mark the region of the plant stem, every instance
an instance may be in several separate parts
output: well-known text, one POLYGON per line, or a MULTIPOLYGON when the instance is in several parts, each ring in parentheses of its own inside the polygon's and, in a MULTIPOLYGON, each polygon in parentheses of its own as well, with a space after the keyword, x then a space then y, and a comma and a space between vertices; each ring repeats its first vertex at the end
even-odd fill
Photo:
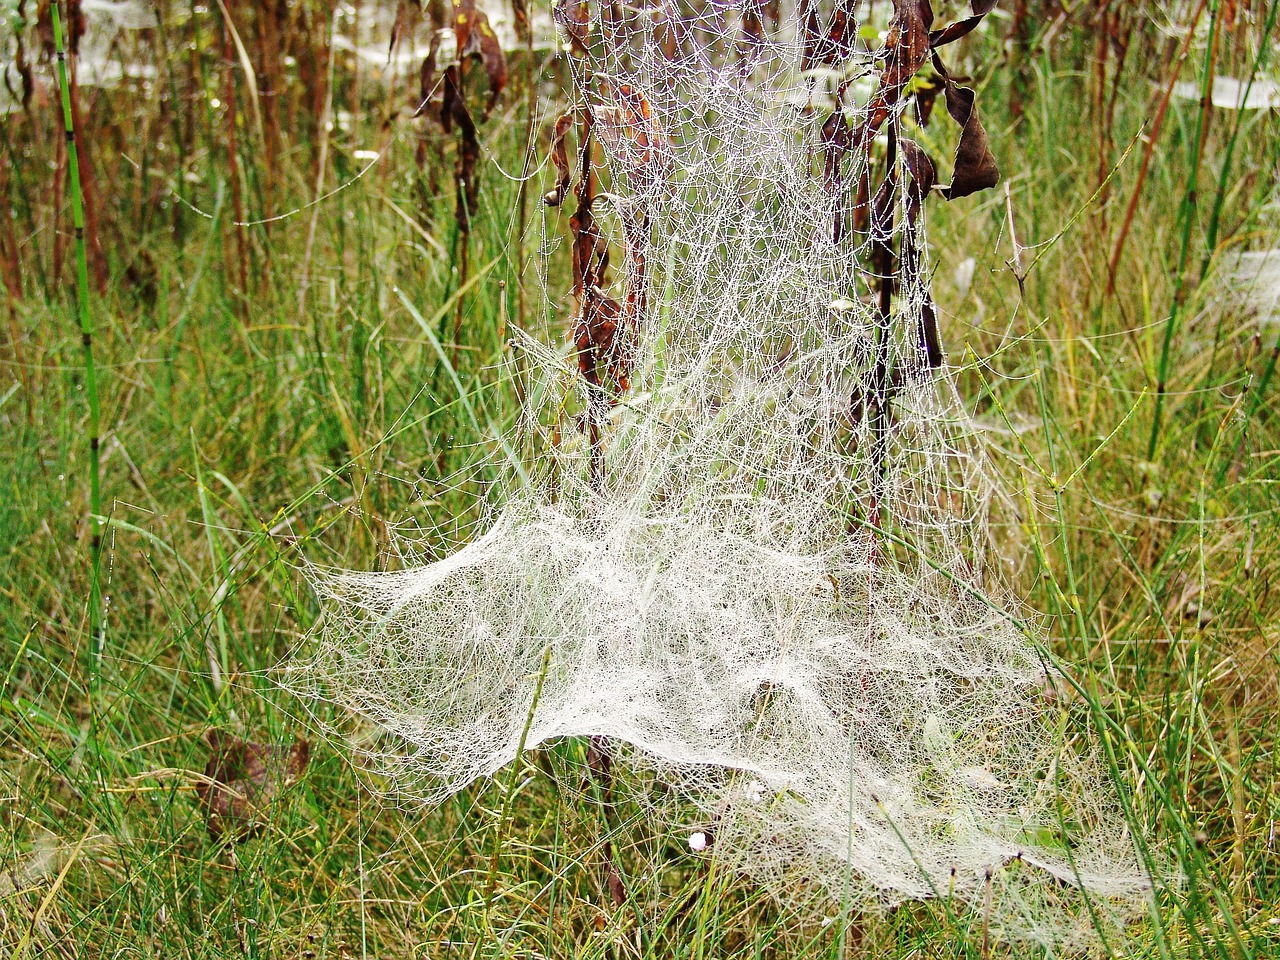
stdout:
POLYGON ((879 280, 875 358, 871 388, 871 427, 872 433, 873 485, 871 526, 878 529, 881 525, 882 496, 887 466, 888 441, 891 412, 889 381, 890 346, 892 338, 891 319, 894 278, 893 224, 897 191, 897 120, 892 118, 886 126, 887 143, 885 180, 877 194, 872 215, 872 266, 879 280))
POLYGON ((1207 0, 1201 0, 1192 18, 1187 34, 1171 68, 1167 84, 1153 120, 1151 130, 1146 139, 1142 161, 1135 186, 1125 213, 1120 232, 1113 249, 1109 265, 1106 291, 1104 301, 1114 295, 1117 270, 1139 201, 1153 155, 1173 93, 1180 67, 1188 52, 1201 16, 1207 4, 1207 0))
POLYGON ((528 223, 528 195, 531 172, 535 163, 536 144, 535 131, 537 104, 537 79, 534 64, 534 55, 532 28, 526 26, 526 118, 524 158, 517 201, 518 215, 516 282, 516 313, 518 326, 523 330, 526 326, 526 309, 523 282, 526 247, 526 235, 528 223))
POLYGON ((1191 167, 1181 206, 1182 233, 1178 267, 1174 279, 1174 296, 1170 314, 1166 322, 1157 375, 1157 390, 1151 431, 1146 458, 1153 461, 1158 446, 1171 348, 1186 294, 1185 279, 1197 209, 1197 183, 1202 160, 1219 20, 1220 6, 1218 0, 1212 0, 1209 38, 1205 55, 1204 74, 1201 81, 1201 108, 1198 112, 1194 138, 1192 144, 1191 167))
POLYGON ((89 284, 84 212, 75 130, 59 6, 56 0, 50 6, 68 159, 77 263, 76 300, 85 370, 85 385, 88 403, 89 461, 89 496, 88 519, 91 535, 88 658, 91 678, 96 680, 100 673, 103 636, 100 572, 101 541, 100 418, 100 404, 92 341, 94 330, 88 299, 89 284))
MULTIPOLYGON (((1235 150, 1239 140, 1245 113, 1243 103, 1248 98, 1261 71, 1265 68, 1270 45, 1264 43, 1260 48, 1249 73, 1248 80, 1241 94, 1241 108, 1237 113, 1219 172, 1217 187, 1206 231, 1205 246, 1201 261, 1198 282, 1204 284, 1217 250, 1218 236, 1235 150)), ((1216 322, 1208 369, 1203 380, 1203 387, 1207 389, 1212 382, 1216 366, 1216 360, 1220 347, 1223 324, 1226 314, 1220 313, 1216 322)), ((1266 36, 1271 36, 1280 7, 1280 0, 1274 0, 1269 4, 1265 27, 1266 36)), ((1196 423, 1200 418, 1200 414, 1203 410, 1205 393, 1201 392, 1197 404, 1196 423)))
MULTIPOLYGON (((1271 44, 1263 43, 1260 47, 1249 74, 1247 82, 1241 93, 1241 109, 1237 110, 1236 116, 1220 170, 1216 192, 1206 232, 1206 244, 1200 268, 1200 281, 1204 280, 1216 249, 1221 216, 1229 184, 1229 176, 1236 148, 1246 112, 1242 104, 1249 96, 1261 72, 1266 69, 1271 44)), ((1280 0, 1272 0, 1268 7, 1264 30, 1266 36, 1271 37, 1280 7, 1280 0)))
POLYGON ((222 39, 225 108, 227 112, 227 141, 226 148, 234 214, 237 273, 240 287, 240 295, 237 299, 237 310, 243 309, 244 299, 247 295, 247 258, 244 233, 241 225, 246 219, 241 190, 236 129, 237 115, 233 72, 236 64, 232 43, 231 24, 224 7, 222 39))
POLYGON ((502 848, 505 842, 506 826, 509 820, 511 804, 519 785, 519 777, 529 735, 550 666, 553 649, 549 643, 544 649, 540 668, 537 678, 534 692, 517 747, 516 755, 510 769, 496 826, 494 847, 491 853, 487 874, 484 915, 486 932, 490 931, 489 919, 496 893, 497 874, 502 848))

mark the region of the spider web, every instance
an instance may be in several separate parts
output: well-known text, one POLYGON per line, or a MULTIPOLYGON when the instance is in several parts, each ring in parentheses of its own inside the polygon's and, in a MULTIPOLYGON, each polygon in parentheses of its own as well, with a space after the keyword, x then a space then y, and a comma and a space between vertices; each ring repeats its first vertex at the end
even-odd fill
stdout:
MULTIPOLYGON (((823 173, 835 112, 856 132, 874 109, 882 63, 866 44, 844 39, 837 59, 820 53, 820 32, 751 6, 601 8, 576 3, 556 11, 567 28, 577 110, 563 127, 592 145, 565 169, 577 182, 577 229, 585 201, 604 244, 574 244, 595 259, 575 286, 577 348, 597 350, 587 377, 572 371, 573 356, 517 331, 532 386, 517 440, 540 438, 536 460, 508 468, 477 535, 443 559, 384 573, 319 572, 314 580, 325 606, 308 655, 290 666, 288 685, 362 716, 380 735, 366 753, 404 794, 434 803, 512 763, 520 746, 588 735, 661 789, 647 798, 664 829, 705 829, 715 839, 707 851, 786 897, 801 888, 856 906, 942 896, 984 905, 999 932, 1061 945, 1088 937, 1097 920, 1128 914, 1150 892, 1112 786, 1075 723, 1045 697, 1046 659, 1003 582, 989 520, 1005 508, 947 368, 930 356, 927 244, 905 140, 920 119, 919 106, 893 102, 874 138, 842 155, 839 176, 823 173), (886 294, 882 273, 897 259, 897 287, 886 294), (601 263, 605 249, 620 266, 611 276, 601 263)), ((808 6, 797 17, 832 25, 834 15, 808 6)), ((547 250, 568 217, 546 216, 547 250)))

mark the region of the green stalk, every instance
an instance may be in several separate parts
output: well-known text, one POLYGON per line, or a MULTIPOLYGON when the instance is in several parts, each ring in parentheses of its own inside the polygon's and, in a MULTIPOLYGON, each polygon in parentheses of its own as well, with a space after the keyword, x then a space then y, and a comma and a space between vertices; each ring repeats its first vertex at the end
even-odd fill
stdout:
MULTIPOLYGON (((1246 113, 1242 102, 1247 99, 1259 75, 1266 67, 1271 44, 1265 42, 1260 45, 1242 94, 1241 109, 1237 110, 1235 119, 1219 174, 1217 187, 1206 233, 1206 247, 1200 267, 1200 278, 1203 282, 1216 251, 1221 215, 1224 207, 1226 194, 1230 186, 1230 175, 1235 151, 1246 113)), ((1271 37, 1280 11, 1280 0, 1272 0, 1269 6, 1263 32, 1265 37, 1271 37)))
MULTIPOLYGON (((1218 235, 1227 192, 1230 186, 1230 175, 1235 151, 1244 123, 1246 112, 1243 108, 1243 101, 1248 98, 1261 71, 1266 68, 1270 44, 1263 42, 1255 58, 1242 94, 1241 109, 1237 110, 1235 119, 1219 173, 1217 187, 1206 232, 1205 247, 1200 266, 1199 282, 1203 284, 1207 276, 1211 264, 1217 253, 1218 235)), ((1221 341, 1222 328, 1226 313, 1220 313, 1216 322, 1209 366, 1202 385, 1206 390, 1212 382, 1221 341)), ((1264 28, 1264 36, 1270 37, 1276 24, 1277 14, 1280 10, 1280 0, 1273 0, 1269 5, 1264 28)), ((1204 404, 1205 393, 1201 392, 1197 405, 1197 412, 1193 422, 1199 423, 1204 404)))
POLYGON ((495 899, 499 862, 506 837, 505 833, 510 814, 510 806, 518 788, 518 783, 528 738, 550 666, 553 649, 549 643, 545 648, 533 696, 519 740, 515 758, 511 765, 495 830, 495 840, 488 867, 483 918, 486 937, 492 939, 490 916, 495 899))
POLYGON ((90 635, 88 657, 91 678, 96 679, 100 672, 103 641, 100 569, 101 546, 100 415, 100 405, 92 342, 94 328, 88 301, 88 269, 83 201, 78 156, 59 5, 56 0, 50 6, 57 63, 57 73, 67 146, 77 263, 76 299, 85 369, 85 382, 88 401, 90 462, 89 467, 89 522, 91 533, 89 618, 90 635))
POLYGON ((1192 145, 1191 167, 1180 210, 1182 233, 1178 267, 1175 276, 1174 296, 1170 316, 1166 322, 1158 371, 1157 391, 1147 455, 1148 461, 1154 461, 1159 439, 1171 348, 1185 298, 1185 279, 1197 209, 1197 185, 1203 154, 1204 129, 1211 83, 1219 22, 1219 0, 1211 2, 1210 25, 1201 84, 1201 98, 1192 145))

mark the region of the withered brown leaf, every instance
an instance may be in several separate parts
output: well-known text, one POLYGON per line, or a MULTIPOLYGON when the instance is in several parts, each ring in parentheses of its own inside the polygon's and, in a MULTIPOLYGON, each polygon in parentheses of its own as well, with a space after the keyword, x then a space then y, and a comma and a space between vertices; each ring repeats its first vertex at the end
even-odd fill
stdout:
POLYGON ((488 118, 507 82, 507 66, 500 42, 489 21, 487 14, 475 7, 475 0, 452 0, 454 23, 459 58, 472 57, 480 61, 488 78, 490 97, 482 118, 488 118))
POLYGON ((301 778, 309 762, 310 748, 306 740, 297 737, 290 746, 258 744, 241 739, 221 729, 211 729, 204 735, 211 751, 202 780, 195 787, 205 811, 207 828, 212 839, 244 840, 259 833, 265 824, 265 814, 271 802, 287 787, 301 778))
POLYGON ((804 39, 802 50, 802 69, 806 70, 819 66, 835 67, 845 62, 852 54, 856 37, 856 24, 850 0, 837 0, 829 21, 824 29, 815 4, 811 2, 803 13, 804 39))
POLYGON ((555 125, 550 145, 550 158, 557 171, 557 181, 555 186, 543 196, 543 200, 548 206, 559 207, 567 196, 571 186, 572 174, 566 139, 568 133, 572 126, 574 117, 572 110, 559 117, 555 125))
MULTIPOLYGON (((906 220, 901 251, 902 282, 908 287, 923 283, 921 255, 919 247, 919 218, 924 200, 932 189, 936 180, 936 168, 932 160, 914 141, 904 138, 898 143, 908 175, 906 220)), ((944 360, 935 306, 931 292, 926 285, 919 319, 918 342, 930 370, 940 367, 944 360)))
POLYGON ((527 0, 512 0, 512 6, 514 17, 516 31, 519 38, 525 40, 529 39, 530 28, 528 13, 527 0))
POLYGON ((821 21, 816 0, 802 0, 797 16, 802 26, 801 71, 808 71, 819 64, 820 50, 823 39, 821 21))
POLYGON ((929 39, 931 47, 935 49, 955 41, 966 35, 973 30, 996 5, 997 0, 971 0, 971 16, 963 20, 955 22, 940 30, 931 32, 929 39))
POLYGON ((933 63, 944 82, 944 94, 948 113, 962 129, 956 151, 952 183, 941 190, 946 200, 953 200, 993 186, 999 181, 999 171, 976 105, 976 94, 972 89, 962 86, 948 74, 935 54, 933 63))
POLYGON ((421 0, 398 0, 394 21, 392 25, 388 47, 388 59, 393 56, 403 36, 412 32, 414 25, 422 17, 421 0))
POLYGON ((590 10, 588 0, 556 0, 553 7, 553 19, 563 27, 570 41, 572 54, 576 57, 586 57, 590 26, 590 10))
POLYGON ((925 62, 930 52, 929 29, 933 20, 933 12, 929 0, 894 0, 895 12, 887 30, 884 48, 885 63, 876 90, 868 104, 867 115, 858 133, 857 144, 859 148, 869 145, 872 139, 900 102, 908 84, 925 62))

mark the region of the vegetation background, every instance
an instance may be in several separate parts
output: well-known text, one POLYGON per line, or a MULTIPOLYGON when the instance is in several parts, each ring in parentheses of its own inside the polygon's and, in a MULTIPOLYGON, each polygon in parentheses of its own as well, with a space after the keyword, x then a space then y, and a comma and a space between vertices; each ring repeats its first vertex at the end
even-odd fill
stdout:
MULTIPOLYGON (((416 111, 425 41, 447 12, 409 2, 156 3, 63 0, 76 154, 68 155, 49 0, 1 0, 5 98, 0 104, 0 790, 0 947, 14 957, 443 956, 674 957, 1027 955, 986 929, 983 912, 927 902, 834 925, 801 916, 689 852, 684 837, 647 838, 626 808, 610 814, 591 792, 559 789, 544 770, 583 761, 585 743, 530 753, 512 773, 431 810, 397 805, 367 789, 345 744, 312 742, 309 766, 205 737, 216 728, 281 751, 307 732, 304 710, 273 683, 272 671, 305 634, 319 611, 299 572, 304 560, 370 570, 389 563, 390 523, 417 517, 442 554, 467 533, 492 438, 520 409, 507 332, 516 323, 566 345, 569 277, 558 215, 536 202, 552 179, 539 165, 568 80, 555 49, 516 38, 507 87, 480 131, 474 207, 458 215, 459 137, 416 111), (201 789, 211 752, 243 776, 264 809, 256 835, 239 841, 235 809, 212 832, 201 789), (83 201, 83 270, 72 217, 83 201), (537 175, 521 190, 527 156, 537 175)), ((1275 386, 1280 261, 1262 256, 1277 244, 1276 1, 1008 0, 962 48, 1005 179, 999 189, 929 214, 944 339, 975 417, 990 426, 1000 472, 1019 507, 1009 526, 1032 559, 1020 588, 1079 685, 1046 691, 1047 708, 1093 715, 1135 829, 1183 875, 1127 933, 1098 947, 1119 957, 1280 957, 1280 521, 1280 439, 1275 386), (1230 80, 1250 85, 1250 109, 1234 109, 1230 80)), ((470 95, 482 98, 488 72, 473 66, 470 95)))

